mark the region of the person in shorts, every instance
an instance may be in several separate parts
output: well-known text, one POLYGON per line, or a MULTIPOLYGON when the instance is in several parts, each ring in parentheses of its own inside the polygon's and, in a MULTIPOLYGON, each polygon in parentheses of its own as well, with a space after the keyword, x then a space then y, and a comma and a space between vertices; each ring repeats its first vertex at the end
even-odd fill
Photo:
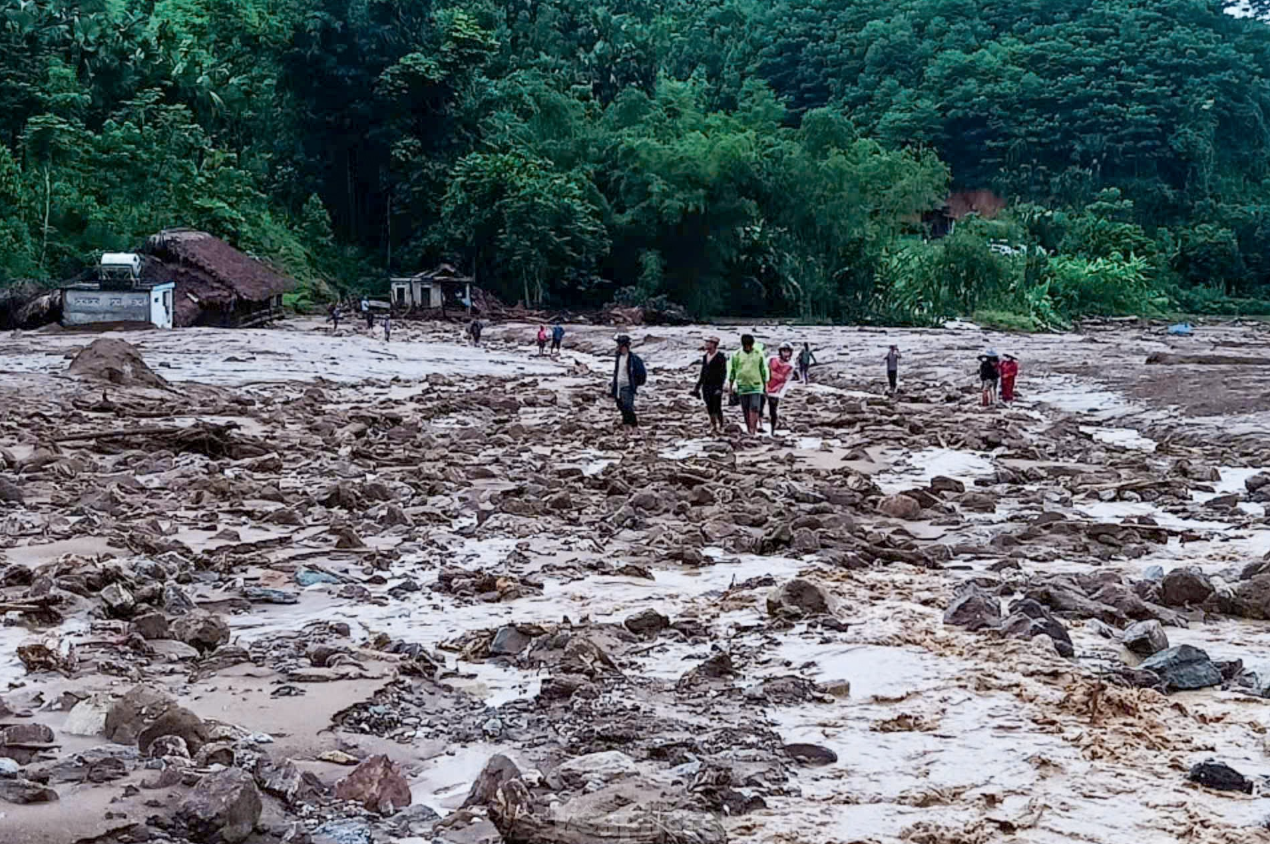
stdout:
POLYGON ((741 338, 741 349, 733 354, 729 361, 728 376, 728 388, 738 396, 745 420, 748 433, 752 436, 757 435, 762 409, 765 389, 770 377, 768 366, 761 350, 756 347, 754 336, 745 333, 741 338))

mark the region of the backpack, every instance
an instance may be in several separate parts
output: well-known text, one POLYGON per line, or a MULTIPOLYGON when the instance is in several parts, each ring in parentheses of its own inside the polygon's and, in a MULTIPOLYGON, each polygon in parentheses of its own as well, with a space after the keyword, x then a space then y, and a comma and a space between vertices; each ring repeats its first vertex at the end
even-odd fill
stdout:
POLYGON ((632 386, 637 388, 643 386, 647 380, 647 373, 644 363, 640 357, 631 352, 630 369, 630 375, 632 386))

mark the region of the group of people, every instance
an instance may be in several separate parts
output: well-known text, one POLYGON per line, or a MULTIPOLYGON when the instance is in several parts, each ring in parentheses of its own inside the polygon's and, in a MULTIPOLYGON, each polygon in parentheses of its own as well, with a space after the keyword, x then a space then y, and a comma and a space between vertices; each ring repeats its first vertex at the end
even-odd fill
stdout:
POLYGON ((775 434, 779 421, 779 406, 784 395, 793 380, 808 384, 810 377, 810 368, 816 361, 809 344, 804 343, 795 362, 793 345, 784 342, 779 348, 777 355, 767 358, 763 345, 748 333, 740 337, 741 348, 725 361, 725 356, 719 351, 720 339, 716 336, 706 337, 704 354, 700 362, 699 375, 693 390, 693 396, 704 400, 713 432, 720 432, 724 425, 722 404, 725 393, 729 396, 729 404, 741 407, 748 433, 753 436, 758 433, 765 405, 768 412, 771 432, 775 434))
MULTIPOLYGON (((328 307, 328 319, 332 324, 332 334, 338 333, 339 324, 344 315, 344 304, 340 301, 336 301, 328 307)), ((373 331, 375 324, 375 318, 368 298, 363 295, 358 308, 361 318, 365 320, 367 331, 373 331)), ((392 321, 391 310, 382 317, 381 323, 383 328, 385 341, 391 340, 392 321)))
POLYGON ((553 357, 559 354, 565 334, 564 327, 556 323, 549 331, 544 324, 539 326, 536 338, 539 356, 546 354, 547 343, 549 339, 551 344, 550 353, 553 357))
POLYGON ((984 354, 979 356, 979 374, 981 385, 981 404, 985 407, 995 405, 998 400, 1004 403, 1014 402, 1015 396, 1015 382, 1019 372, 1019 367, 1016 357, 1007 354, 1001 357, 994 349, 990 349, 984 354))

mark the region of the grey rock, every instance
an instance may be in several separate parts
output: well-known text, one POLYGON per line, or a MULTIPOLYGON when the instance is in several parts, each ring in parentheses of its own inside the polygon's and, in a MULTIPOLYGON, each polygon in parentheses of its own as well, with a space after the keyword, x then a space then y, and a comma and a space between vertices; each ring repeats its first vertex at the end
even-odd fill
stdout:
POLYGON ((160 715, 175 703, 174 698, 165 691, 145 684, 137 684, 113 704, 107 713, 105 721, 105 735, 108 740, 122 744, 135 744, 139 735, 160 715))
POLYGON ((131 592, 119 583, 113 583, 108 585, 101 591, 100 595, 109 615, 118 618, 126 618, 132 615, 136 605, 134 597, 131 592))
POLYGON ((196 755, 208 738, 208 729, 199 716, 184 707, 172 706, 156 718, 138 737, 138 748, 143 755, 148 755, 152 744, 156 739, 166 736, 178 736, 184 740, 190 753, 196 755))
POLYGON ((251 776, 236 767, 206 775, 179 805, 176 816, 196 840, 210 844, 237 844, 250 836, 259 821, 262 809, 261 796, 251 776))
POLYGON ((1190 690, 1219 685, 1222 679, 1220 671, 1204 650, 1188 645, 1180 645, 1159 652, 1148 658, 1139 666, 1140 670, 1150 671, 1159 677, 1163 686, 1166 691, 1190 690))
POLYGON ((110 695, 101 693, 82 700, 71 709, 61 729, 65 733, 78 736, 89 736, 105 734, 107 716, 115 701, 110 695))
POLYGON ((1249 794, 1253 793, 1254 784, 1252 780, 1246 777, 1228 765, 1214 760, 1209 760, 1193 765, 1186 778, 1190 781, 1214 790, 1237 791, 1249 794))
POLYGON ((804 578, 793 578, 775 590, 765 599, 769 614, 818 615, 834 612, 834 603, 823 587, 816 583, 804 578))
POLYGON ((1214 588, 1209 578, 1197 567, 1179 567, 1166 574, 1161 584, 1161 601, 1167 606, 1199 606, 1214 593, 1214 588))
POLYGON ((1133 623, 1125 630, 1122 637, 1122 642, 1127 649, 1140 656, 1149 657, 1168 648, 1169 644, 1167 636, 1159 621, 1151 619, 1133 623))
POLYGON ((282 605, 288 605, 297 603, 299 599, 296 593, 278 589, 258 587, 250 587, 244 590, 244 597, 251 602, 282 605))
POLYGON ((1064 625, 1044 606, 1035 600, 1025 598, 1014 602, 1010 606, 1011 615, 1000 626, 999 633, 1006 638, 1030 639, 1043 634, 1049 636, 1059 654, 1069 658, 1074 656, 1074 647, 1069 634, 1064 625))
POLYGON ((653 609, 649 608, 625 619, 623 623, 627 630, 637 635, 653 637, 664 630, 670 628, 670 619, 653 609))
POLYGON ((177 584, 169 582, 164 584, 162 595, 163 604, 165 612, 172 615, 183 615, 194 610, 195 604, 185 591, 177 584))
POLYGON ((16 777, 14 778, 0 778, 0 800, 16 804, 27 804, 52 802, 59 799, 57 792, 53 789, 39 783, 16 777))
POLYGON ((1145 580, 1155 582, 1161 582, 1164 578, 1165 572, 1162 566, 1158 565, 1150 565, 1145 568, 1142 575, 1145 580))
POLYGON ((497 754, 489 759, 469 790, 467 797, 460 808, 464 809, 487 805, 495 796, 500 787, 513 780, 523 780, 523 776, 515 763, 505 755, 497 754))
POLYGON ((919 519, 921 511, 921 505, 916 499, 904 494, 897 494, 882 499, 877 506, 879 512, 890 517, 908 521, 919 519))
POLYGON ((194 647, 204 653, 212 651, 229 640, 230 634, 229 626, 220 616, 203 611, 193 611, 181 617, 171 624, 171 631, 174 638, 194 647))
POLYGON ((3 478, 0 478, 0 502, 7 502, 20 504, 24 502, 24 495, 21 487, 3 478))
POLYGON ((943 617, 944 623, 965 628, 972 631, 995 626, 1001 622, 1001 608, 998 600, 973 583, 968 583, 958 588, 943 617))
POLYGON ((490 654, 496 656, 516 656, 523 652, 532 641, 531 637, 519 631, 515 625, 507 625, 497 631, 490 646, 490 654))
POLYGON ((132 621, 132 630, 145 639, 149 641, 169 639, 171 635, 169 623, 167 618, 162 612, 150 612, 136 616, 132 621))
POLYGON ((311 835, 311 844, 372 844, 371 826, 366 822, 361 820, 338 820, 325 823, 315 829, 311 835))

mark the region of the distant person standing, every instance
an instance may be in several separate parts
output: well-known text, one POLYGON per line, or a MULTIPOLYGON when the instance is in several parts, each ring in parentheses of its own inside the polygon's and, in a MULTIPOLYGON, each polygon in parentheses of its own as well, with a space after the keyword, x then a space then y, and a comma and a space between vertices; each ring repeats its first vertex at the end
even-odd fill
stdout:
POLYGON ((341 306, 338 301, 329 306, 329 319, 333 325, 332 334, 337 334, 341 315, 341 306))
POLYGON ((770 376, 767 363, 764 359, 762 350, 756 347, 755 338, 748 333, 741 336, 741 349, 733 354, 729 362, 728 377, 728 386, 738 397, 744 416, 748 433, 752 436, 757 434, 765 388, 770 376))
POLYGON ((810 367, 817 362, 814 354, 810 347, 809 343, 805 342, 798 356, 798 376, 800 381, 804 384, 808 384, 810 367))
POLYGON ((629 428, 639 427, 635 409, 635 399, 637 391, 646 381, 646 370, 642 359, 631 351, 631 341, 629 336, 621 335, 616 338, 617 348, 615 358, 614 372, 610 386, 610 394, 614 398, 621 413, 623 425, 629 428))
POLYGON ((718 337, 712 336, 705 339, 705 352, 700 364, 699 377, 693 391, 693 395, 704 399, 713 432, 718 433, 722 431, 724 424, 722 401, 724 386, 727 376, 727 362, 724 355, 719 350, 720 341, 718 337))
POLYGON ((548 334, 545 326, 541 325, 540 326, 537 333, 536 343, 537 342, 539 356, 546 354, 546 346, 548 338, 548 334))
POLYGON ((885 357, 887 375, 890 393, 894 394, 897 390, 898 364, 901 356, 896 345, 890 345, 889 349, 885 357))
POLYGON ((391 326, 391 311, 385 315, 383 322, 384 338, 386 342, 390 342, 391 326))
POLYGON ((999 357, 995 351, 990 349, 986 354, 979 356, 979 374, 982 392, 981 403, 985 407, 995 404, 997 397, 997 388, 999 376, 999 357))
POLYGON ((551 354, 554 356, 560 353, 563 339, 565 335, 565 329, 559 324, 555 324, 551 331, 551 354))
POLYGON ((479 319, 475 319, 468 325, 468 334, 473 345, 479 346, 483 325, 479 319))
POLYGON ((1015 382, 1019 372, 1019 366, 1017 360, 1013 355, 1005 354, 999 366, 1000 382, 1000 397, 1002 402, 1007 403, 1013 402, 1015 398, 1015 382))
POLYGON ((770 419, 771 433, 775 435, 778 422, 778 405, 788 387, 794 368, 792 361, 793 355, 793 347, 788 343, 784 343, 779 347, 778 356, 772 357, 768 363, 769 376, 765 390, 770 419))
POLYGON ((370 304, 368 298, 363 296, 361 300, 360 307, 362 315, 366 322, 367 328, 369 330, 373 329, 373 315, 370 309, 370 304))

